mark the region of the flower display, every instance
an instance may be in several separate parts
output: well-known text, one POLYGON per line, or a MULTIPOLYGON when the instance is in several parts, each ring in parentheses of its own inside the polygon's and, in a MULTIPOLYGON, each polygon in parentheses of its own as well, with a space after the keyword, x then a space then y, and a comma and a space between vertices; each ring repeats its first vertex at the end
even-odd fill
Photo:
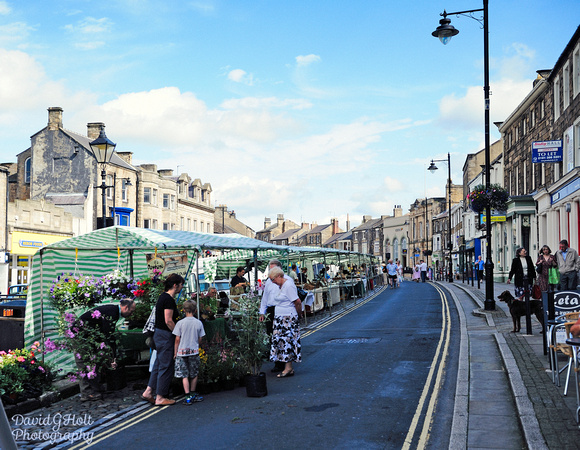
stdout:
POLYGON ((483 185, 476 185, 471 192, 467 195, 467 199, 470 205, 470 208, 477 213, 480 213, 484 211, 488 205, 495 210, 502 211, 506 210, 509 198, 509 194, 507 190, 498 184, 491 184, 488 189, 483 185))
POLYGON ((91 276, 86 276, 72 273, 66 274, 62 273, 55 281, 50 289, 50 300, 54 308, 63 315, 69 310, 76 308, 88 308, 93 306, 102 300, 104 295, 104 284, 102 279, 91 276))
POLYGON ((137 284, 132 278, 118 270, 116 270, 102 277, 105 297, 117 300, 121 300, 127 298, 131 298, 135 295, 134 292, 137 288, 137 284))
POLYGON ((35 342, 30 349, 21 349, 11 350, 7 352, 0 350, 0 395, 11 394, 22 394, 26 397, 33 397, 40 394, 45 389, 49 387, 54 377, 50 365, 37 359, 37 355, 42 354, 41 343, 35 342))

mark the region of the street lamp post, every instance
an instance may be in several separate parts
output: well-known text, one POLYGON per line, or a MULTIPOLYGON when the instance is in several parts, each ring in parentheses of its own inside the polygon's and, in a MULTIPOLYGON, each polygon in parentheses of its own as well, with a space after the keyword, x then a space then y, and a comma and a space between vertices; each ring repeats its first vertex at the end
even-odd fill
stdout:
MULTIPOLYGON (((472 18, 483 25, 484 37, 484 102, 485 126, 484 130, 485 134, 485 186, 489 191, 490 181, 490 169, 491 165, 490 156, 490 105, 489 94, 490 90, 489 81, 489 37, 488 14, 488 0, 483 0, 483 8, 449 13, 445 11, 441 14, 440 26, 432 33, 433 36, 439 38, 443 44, 447 44, 451 38, 460 32, 450 24, 452 22, 446 17, 449 15, 465 15, 472 18), (483 15, 482 19, 478 19, 470 14, 480 11, 483 15)), ((486 260, 485 264, 486 294, 484 306, 484 310, 495 310, 493 271, 494 267, 491 252, 491 207, 488 205, 485 212, 486 216, 486 260)))
POLYGON ((449 262, 449 267, 448 280, 451 284, 453 281, 452 248, 453 248, 452 240, 451 221, 451 171, 450 154, 449 152, 446 160, 431 160, 431 163, 427 170, 433 173, 438 169, 434 162, 447 162, 448 168, 448 230, 448 240, 449 262))
POLYGON ((116 145, 106 137, 104 129, 101 129, 98 138, 90 142, 90 146, 97 161, 97 163, 101 165, 101 176, 102 180, 101 185, 96 187, 101 189, 102 193, 102 214, 101 223, 97 222, 97 228, 106 228, 106 219, 107 215, 106 210, 106 195, 105 190, 110 187, 106 183, 106 166, 110 161, 115 149, 116 145))

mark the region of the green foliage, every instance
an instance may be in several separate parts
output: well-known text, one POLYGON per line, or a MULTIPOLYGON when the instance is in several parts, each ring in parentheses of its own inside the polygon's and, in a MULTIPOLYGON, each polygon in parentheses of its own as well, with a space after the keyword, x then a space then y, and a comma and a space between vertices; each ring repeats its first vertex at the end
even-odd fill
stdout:
POLYGON ((54 378, 50 365, 39 360, 35 357, 42 352, 39 347, 40 343, 36 342, 31 348, 31 350, 23 349, 18 349, 8 352, 0 351, 0 395, 9 394, 21 394, 27 391, 41 391, 47 389, 51 384, 54 378))

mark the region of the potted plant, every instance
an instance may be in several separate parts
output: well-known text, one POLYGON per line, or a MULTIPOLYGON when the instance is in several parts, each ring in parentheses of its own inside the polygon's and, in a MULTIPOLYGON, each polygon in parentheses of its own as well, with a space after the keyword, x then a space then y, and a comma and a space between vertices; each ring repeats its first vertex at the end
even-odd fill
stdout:
POLYGON ((270 349, 270 341, 265 328, 265 322, 259 322, 259 313, 260 299, 257 297, 242 297, 238 300, 241 315, 233 322, 232 327, 237 336, 235 351, 246 372, 245 379, 246 390, 249 397, 262 397, 267 395, 266 377, 264 372, 261 372, 261 367, 264 360, 268 357, 270 349))
POLYGON ((488 189, 483 185, 476 185, 467 197, 471 209, 477 213, 480 213, 484 211, 488 205, 494 210, 505 211, 507 207, 507 203, 509 199, 509 194, 507 190, 498 184, 491 184, 488 189))

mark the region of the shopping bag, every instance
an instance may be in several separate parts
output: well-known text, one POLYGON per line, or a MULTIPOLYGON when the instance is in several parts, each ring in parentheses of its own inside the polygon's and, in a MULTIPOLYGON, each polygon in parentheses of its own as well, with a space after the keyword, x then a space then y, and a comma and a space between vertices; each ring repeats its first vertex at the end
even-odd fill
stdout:
POLYGON ((531 297, 533 299, 541 299, 542 297, 542 292, 540 287, 538 284, 534 284, 532 288, 531 297))
POLYGON ((549 284, 559 284, 560 280, 560 273, 558 268, 549 268, 548 278, 549 284))

